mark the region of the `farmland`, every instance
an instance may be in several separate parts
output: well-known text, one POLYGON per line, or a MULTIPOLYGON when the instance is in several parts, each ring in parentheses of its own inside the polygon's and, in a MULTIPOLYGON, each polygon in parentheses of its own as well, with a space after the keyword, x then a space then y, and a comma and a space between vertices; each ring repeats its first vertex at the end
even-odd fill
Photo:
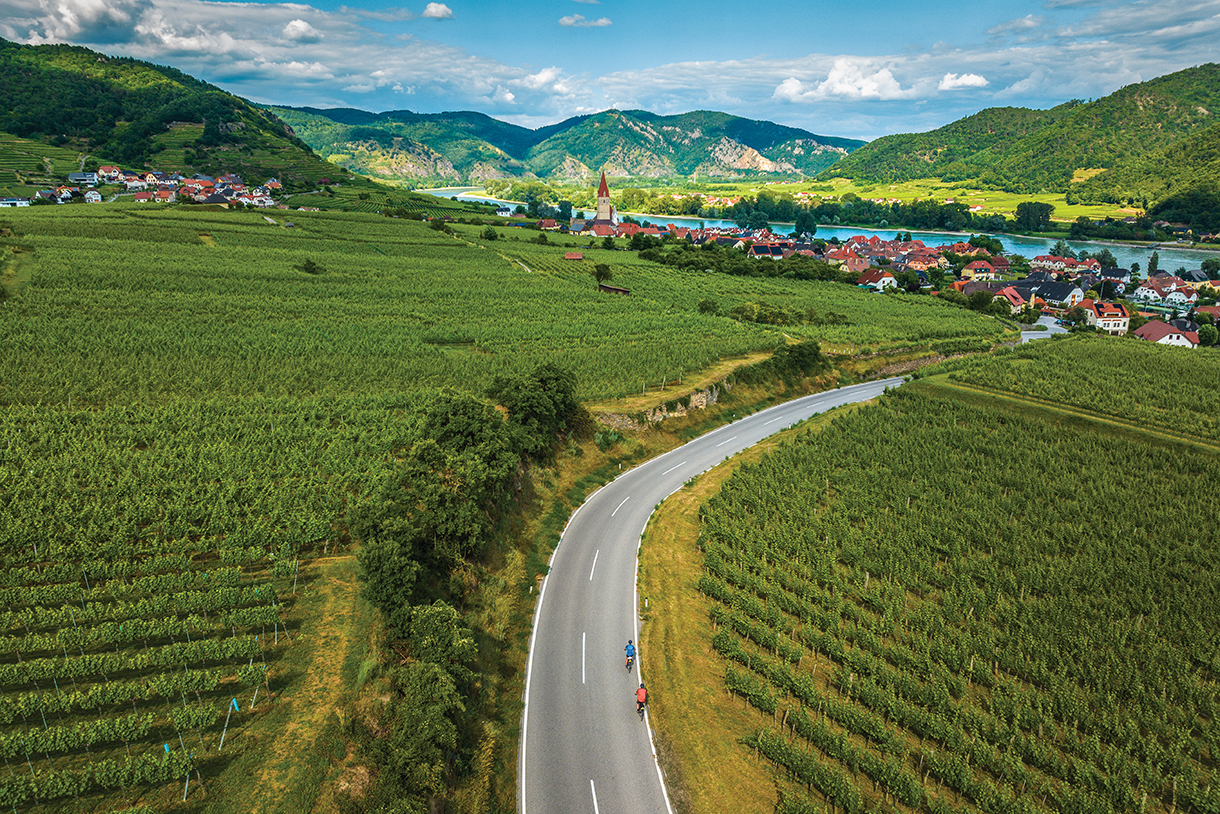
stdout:
MULTIPOLYGON (((187 805, 207 809, 234 795, 257 793, 261 811, 312 807, 334 758, 335 726, 326 717, 340 691, 358 685, 367 633, 368 608, 335 612, 357 601, 347 516, 375 495, 393 468, 422 405, 445 386, 480 393, 499 375, 516 374, 557 358, 572 368, 583 399, 632 393, 724 359, 774 348, 786 339, 779 329, 698 312, 700 298, 791 301, 854 314, 860 339, 914 344, 922 335, 996 337, 1000 328, 990 319, 942 307, 925 312, 899 298, 867 297, 845 286, 791 280, 703 275, 691 279, 623 252, 588 250, 589 262, 563 261, 564 247, 481 237, 482 225, 454 223, 451 235, 420 222, 355 212, 249 212, 117 204, 104 207, 43 207, 5 212, 2 243, 7 298, 0 313, 0 589, 6 598, 0 626, 0 743, 10 770, 0 781, 0 806, 51 812, 72 799, 103 811, 132 803, 162 810, 187 794, 187 805), (630 298, 599 295, 588 271, 593 261, 607 261, 634 292, 630 298), (312 757, 281 777, 266 751, 287 745, 312 757), (257 792, 241 791, 249 776, 264 778, 257 792), (334 686, 310 690, 315 673, 334 686)), ((507 610, 485 611, 505 637, 507 610)), ((469 215, 441 200, 437 210, 469 215)), ((334 191, 363 205, 358 191, 334 191)), ((817 333, 801 325, 794 338, 817 333)))
POLYGON ((1139 343, 1072 340, 958 365, 954 383, 934 374, 776 449, 756 465, 744 465, 703 507, 697 532, 703 570, 693 577, 712 625, 703 644, 716 653, 713 685, 736 701, 738 744, 774 767, 780 811, 1072 812, 1217 810, 1217 635, 1220 586, 1210 565, 1217 549, 1217 454, 1205 402, 1188 406, 1193 381, 1206 381, 1210 360, 1192 353, 1185 368, 1167 367, 1139 343), (1125 367, 1129 389, 1153 396, 1146 410, 1115 420, 1129 405, 1118 395, 1080 396, 1079 390, 1109 391, 1107 378, 1125 367), (1197 445, 1174 438, 1199 432, 1197 445))

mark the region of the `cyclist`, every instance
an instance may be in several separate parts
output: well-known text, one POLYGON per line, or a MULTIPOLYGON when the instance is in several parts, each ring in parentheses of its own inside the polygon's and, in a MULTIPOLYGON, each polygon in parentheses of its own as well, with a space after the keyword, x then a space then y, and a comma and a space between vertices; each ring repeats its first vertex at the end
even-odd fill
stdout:
POLYGON ((641 683, 638 690, 636 692, 637 710, 642 716, 647 700, 647 692, 643 683, 641 683))
POLYGON ((626 668, 629 670, 635 657, 636 651, 632 640, 629 640, 625 648, 626 658, 626 668))

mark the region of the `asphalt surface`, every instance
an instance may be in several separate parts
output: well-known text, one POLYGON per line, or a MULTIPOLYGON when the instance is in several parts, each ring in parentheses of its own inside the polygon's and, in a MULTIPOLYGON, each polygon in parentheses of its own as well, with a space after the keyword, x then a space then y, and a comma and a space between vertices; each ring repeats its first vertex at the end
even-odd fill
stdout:
POLYGON ((624 647, 629 639, 638 641, 636 582, 640 537, 654 508, 687 481, 727 458, 800 420, 840 405, 871 399, 903 380, 894 377, 804 397, 740 419, 626 472, 590 496, 572 516, 555 551, 537 603, 527 669, 518 772, 519 814, 672 814, 647 719, 639 720, 633 693, 651 672, 666 669, 641 651, 630 674, 624 667, 624 647))
POLYGON ((1054 317, 1045 315, 1037 319, 1037 323, 1045 327, 1047 330, 1037 331, 1022 331, 1020 340, 1022 344, 1035 340, 1048 338, 1053 335, 1069 333, 1066 329, 1058 325, 1054 317))

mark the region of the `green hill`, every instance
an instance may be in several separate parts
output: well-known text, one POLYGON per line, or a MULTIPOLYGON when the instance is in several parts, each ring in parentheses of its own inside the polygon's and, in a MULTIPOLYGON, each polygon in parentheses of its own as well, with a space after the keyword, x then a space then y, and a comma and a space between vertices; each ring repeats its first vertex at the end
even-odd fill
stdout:
MULTIPOLYGON (((0 131, 47 147, 45 156, 35 147, 23 143, 26 154, 61 161, 63 149, 88 157, 83 163, 87 167, 110 162, 133 168, 148 167, 172 171, 237 172, 256 179, 275 175, 286 181, 312 181, 343 172, 321 161, 282 121, 242 99, 179 71, 128 58, 110 57, 82 47, 62 45, 24 46, 0 39, 0 120, 0 131)), ((19 179, 5 177, 2 182, 13 183, 19 179)))
POLYGON ((846 177, 869 183, 897 182, 919 178, 977 182, 1018 192, 1068 191, 1081 182, 1080 193, 1091 199, 1145 197, 1145 191, 1172 192, 1179 184, 1171 179, 1189 173, 1188 166, 1202 167, 1190 152, 1173 152, 1173 145, 1213 126, 1220 106, 1220 64, 1207 64, 1123 88, 1103 98, 1087 103, 1073 101, 1047 111, 1007 108, 989 109, 928 133, 891 136, 870 143, 824 173, 821 178, 846 177), (1105 170, 1112 173, 1090 185, 1082 181, 1105 170))
POLYGON ((820 136, 800 129, 704 110, 666 117, 644 111, 610 111, 573 118, 532 131, 472 111, 429 114, 397 111, 375 114, 351 109, 273 108, 271 112, 294 128, 305 142, 337 164, 362 174, 405 180, 479 181, 494 178, 535 176, 567 178, 592 176, 603 169, 611 175, 660 177, 693 174, 728 177, 766 173, 815 174, 862 145, 861 141, 820 136))

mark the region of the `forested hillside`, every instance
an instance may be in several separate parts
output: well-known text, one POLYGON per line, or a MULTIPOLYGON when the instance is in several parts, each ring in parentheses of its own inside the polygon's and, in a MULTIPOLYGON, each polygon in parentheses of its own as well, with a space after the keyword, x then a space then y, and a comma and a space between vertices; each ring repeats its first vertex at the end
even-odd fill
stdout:
POLYGON ((902 181, 917 178, 939 178, 950 181, 973 181, 1018 192, 1071 191, 1083 201, 1146 199, 1152 204, 1182 190, 1185 178, 1213 182, 1220 179, 1207 155, 1216 137, 1205 134, 1214 127, 1220 107, 1220 64, 1206 64, 1124 88, 1093 102, 1070 102, 1045 112, 1008 108, 986 110, 928 133, 886 137, 870 143, 822 175, 877 183, 902 181), (1090 184, 1085 179, 1107 169, 1090 184))
POLYGON ((174 69, 127 58, 110 57, 82 47, 63 45, 25 46, 0 39, 0 131, 56 147, 69 147, 93 157, 92 164, 112 162, 135 168, 156 164, 159 169, 245 172, 253 177, 275 175, 288 181, 341 172, 327 166, 277 118, 242 99, 174 69))
POLYGON ((855 140, 819 136, 800 129, 706 110, 666 117, 643 111, 611 111, 576 117, 533 131, 472 112, 426 114, 398 111, 375 114, 347 109, 332 110, 271 108, 316 150, 338 164, 357 172, 386 178, 478 181, 495 178, 533 176, 556 178, 585 178, 605 169, 610 175, 660 177, 695 174, 717 177, 749 176, 762 173, 815 174, 864 144, 855 140))

